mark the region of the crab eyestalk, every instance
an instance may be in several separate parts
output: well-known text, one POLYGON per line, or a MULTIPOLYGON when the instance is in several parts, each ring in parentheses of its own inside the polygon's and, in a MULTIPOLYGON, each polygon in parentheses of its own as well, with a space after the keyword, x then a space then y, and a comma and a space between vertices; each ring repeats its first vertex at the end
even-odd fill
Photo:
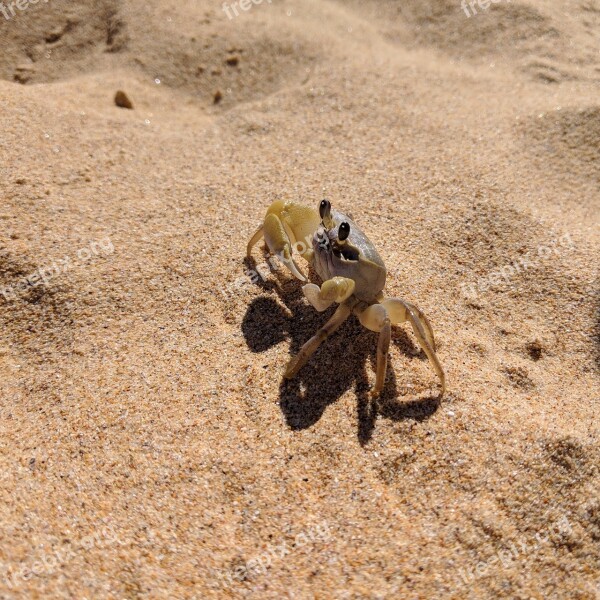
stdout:
POLYGON ((272 203, 268 210, 263 224, 252 237, 247 247, 247 255, 250 256, 253 247, 263 236, 270 251, 278 256, 290 270, 295 277, 302 281, 308 281, 293 258, 293 248, 306 259, 312 254, 311 242, 313 234, 320 222, 319 216, 315 210, 289 201, 279 200, 272 203))
POLYGON ((323 226, 328 230, 333 228, 334 224, 333 220, 331 216, 331 204, 329 200, 324 199, 320 202, 319 209, 319 213, 323 226))

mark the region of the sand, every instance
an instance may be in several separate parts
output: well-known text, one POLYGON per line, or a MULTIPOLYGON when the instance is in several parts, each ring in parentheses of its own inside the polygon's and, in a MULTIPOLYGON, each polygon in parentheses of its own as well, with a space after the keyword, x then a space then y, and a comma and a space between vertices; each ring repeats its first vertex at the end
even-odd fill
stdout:
POLYGON ((503 0, 467 17, 458 0, 344 1, 285 0, 245 5, 230 20, 218 1, 48 1, 0 17, 0 590, 4 598, 293 598, 297 599, 600 598, 600 295, 600 4, 595 0, 503 0), (440 402, 437 378, 406 325, 394 330, 386 390, 377 403, 367 396, 374 379, 376 336, 351 318, 317 353, 296 379, 282 384, 283 366, 332 312, 318 313, 303 299, 299 283, 282 269, 269 272, 262 244, 253 251, 265 280, 250 281, 244 247, 272 201, 280 197, 316 207, 322 197, 351 214, 373 241, 389 269, 386 293, 419 304, 433 325, 449 388, 440 402), (134 108, 116 106, 116 91, 123 91, 134 108))

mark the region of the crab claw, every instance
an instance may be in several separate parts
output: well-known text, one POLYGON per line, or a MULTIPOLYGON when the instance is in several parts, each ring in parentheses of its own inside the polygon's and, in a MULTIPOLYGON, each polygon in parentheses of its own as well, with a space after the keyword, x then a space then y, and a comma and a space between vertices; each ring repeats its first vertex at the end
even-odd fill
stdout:
POLYGON ((290 270, 295 277, 304 282, 308 280, 307 279, 292 256, 292 248, 296 249, 301 256, 308 258, 308 253, 312 252, 311 241, 313 233, 317 228, 320 222, 320 218, 316 211, 310 208, 298 205, 290 201, 278 200, 271 204, 268 210, 263 224, 252 237, 247 247, 247 255, 250 256, 253 247, 263 236, 270 251, 275 254, 290 270))
POLYGON ((325 310, 335 302, 340 304, 346 300, 353 294, 355 287, 355 281, 351 279, 338 276, 324 282, 321 287, 314 284, 307 284, 302 287, 304 295, 317 311, 321 312, 325 310))

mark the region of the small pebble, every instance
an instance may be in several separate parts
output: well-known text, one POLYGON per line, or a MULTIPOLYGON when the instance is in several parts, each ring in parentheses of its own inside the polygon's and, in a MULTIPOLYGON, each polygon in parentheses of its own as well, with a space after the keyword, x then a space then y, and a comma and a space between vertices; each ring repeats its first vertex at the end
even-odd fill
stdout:
POLYGON ((123 91, 120 90, 116 92, 114 101, 117 106, 123 108, 129 109, 133 109, 133 105, 131 101, 128 97, 123 91))

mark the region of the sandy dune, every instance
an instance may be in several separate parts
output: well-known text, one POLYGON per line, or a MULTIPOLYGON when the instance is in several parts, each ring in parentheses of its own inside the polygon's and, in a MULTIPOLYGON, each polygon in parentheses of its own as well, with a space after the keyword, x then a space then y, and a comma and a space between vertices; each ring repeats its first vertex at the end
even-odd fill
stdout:
POLYGON ((294 598, 299 599, 600 598, 600 282, 600 3, 596 0, 502 0, 467 17, 458 0, 265 0, 229 18, 218 1, 47 1, 0 15, 0 591, 4 598, 294 598), (378 403, 368 400, 374 377, 376 337, 352 318, 322 347, 294 381, 282 382, 284 364, 328 317, 308 305, 297 282, 282 269, 269 273, 261 247, 245 262, 245 245, 274 199, 285 198, 315 206, 324 197, 354 217, 375 244, 389 269, 386 293, 418 303, 433 323, 449 389, 440 403, 435 375, 408 327, 394 331, 386 389, 378 403), (133 111, 115 106, 117 89, 131 98, 133 111), (247 271, 262 266, 265 280, 250 281, 247 271))

